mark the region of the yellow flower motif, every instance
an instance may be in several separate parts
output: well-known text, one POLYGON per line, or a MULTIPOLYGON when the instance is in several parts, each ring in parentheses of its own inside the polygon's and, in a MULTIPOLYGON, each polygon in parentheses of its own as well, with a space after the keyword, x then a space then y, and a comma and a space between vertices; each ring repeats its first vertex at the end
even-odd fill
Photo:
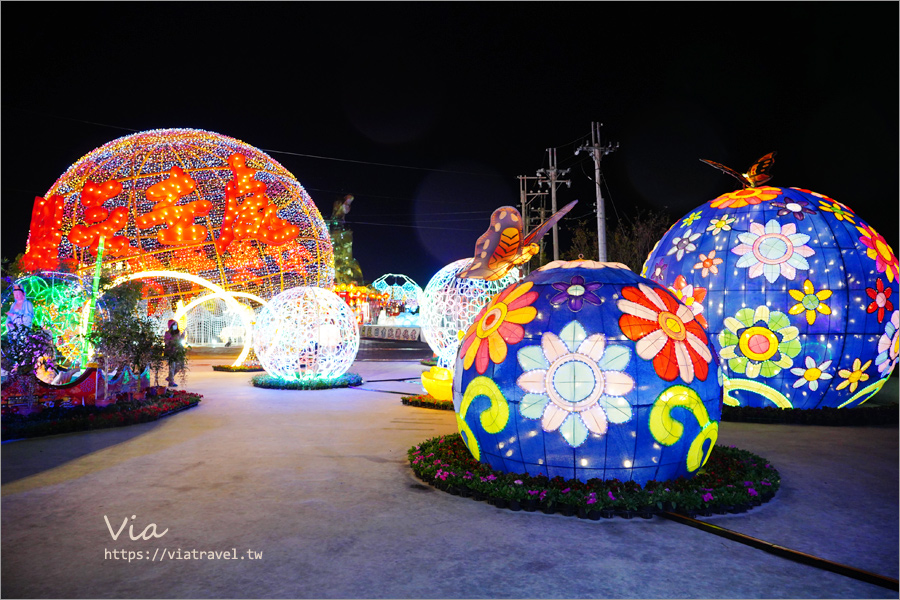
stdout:
POLYGON ((766 186, 756 188, 752 187, 724 194, 713 200, 709 203, 712 207, 721 209, 728 208, 739 208, 751 205, 757 205, 764 201, 770 201, 782 194, 782 191, 778 188, 766 186))
POLYGON ((837 374, 845 380, 834 388, 840 390, 849 386, 851 394, 855 392, 860 382, 864 382, 869 379, 869 375, 864 373, 872 363, 872 360, 867 361, 864 365, 861 365, 861 360, 858 358, 854 360, 852 371, 847 369, 840 369, 837 374))
POLYGON ((823 211, 832 213, 839 221, 843 221, 845 219, 855 225, 853 218, 855 216, 849 208, 836 201, 828 199, 828 201, 824 200, 819 200, 819 209, 823 211), (827 202, 831 202, 830 206, 827 202))
POLYGON ((807 323, 810 325, 814 324, 816 319, 816 312, 826 315, 830 315, 832 311, 823 301, 831 297, 833 291, 829 290, 822 290, 815 292, 814 286, 808 278, 804 283, 802 290, 789 290, 790 296, 799 302, 788 310, 789 314, 796 315, 805 311, 807 323))
POLYGON ((683 220, 681 227, 689 226, 698 219, 700 218, 702 211, 698 211, 693 213, 683 220))

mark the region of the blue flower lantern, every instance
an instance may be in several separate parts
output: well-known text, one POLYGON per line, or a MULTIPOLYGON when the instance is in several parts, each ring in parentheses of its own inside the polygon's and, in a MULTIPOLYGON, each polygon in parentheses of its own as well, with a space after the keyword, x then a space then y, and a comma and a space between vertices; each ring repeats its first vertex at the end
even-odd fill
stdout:
POLYGON ((667 288, 693 309, 697 319, 705 322, 723 362, 726 405, 807 409, 857 406, 878 392, 897 363, 900 346, 897 303, 898 260, 885 240, 846 205, 807 189, 767 187, 751 187, 722 195, 688 214, 671 228, 650 254, 641 273, 667 288))
POLYGON ((453 397, 459 431, 473 456, 496 470, 586 481, 592 478, 634 480, 642 485, 650 480, 667 480, 695 474, 705 462, 716 441, 721 413, 721 389, 713 346, 689 307, 678 301, 673 293, 619 264, 588 261, 556 261, 505 288, 484 307, 465 334, 455 362, 453 397))

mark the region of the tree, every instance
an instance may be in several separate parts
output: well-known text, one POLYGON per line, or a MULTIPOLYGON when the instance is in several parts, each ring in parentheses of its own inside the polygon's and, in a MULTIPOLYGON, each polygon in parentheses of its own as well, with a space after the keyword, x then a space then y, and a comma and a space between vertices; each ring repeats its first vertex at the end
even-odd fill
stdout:
MULTIPOLYGON (((672 223, 671 217, 666 212, 649 210, 639 210, 632 219, 619 220, 613 229, 607 232, 607 260, 624 264, 636 273, 640 273, 646 259, 658 241, 665 235, 672 223)), ((577 226, 573 229, 570 248, 561 256, 567 260, 576 260, 580 256, 587 260, 597 260, 598 254, 596 225, 591 221, 586 219, 579 222, 577 226)))
POLYGON ((141 283, 136 281, 127 282, 112 288, 108 288, 108 277, 104 276, 101 280, 101 288, 105 288, 104 299, 107 309, 107 316, 95 324, 94 331, 89 334, 90 341, 105 358, 107 368, 117 370, 128 366, 136 376, 148 368, 154 373, 158 384, 160 370, 166 362, 167 357, 162 339, 151 320, 139 315, 138 304, 141 299, 141 283))
POLYGON ((27 326, 12 327, 2 338, 2 367, 9 373, 10 383, 18 386, 30 406, 34 400, 34 393, 37 377, 37 371, 39 367, 49 368, 55 363, 54 358, 57 352, 50 334, 38 324, 27 326))

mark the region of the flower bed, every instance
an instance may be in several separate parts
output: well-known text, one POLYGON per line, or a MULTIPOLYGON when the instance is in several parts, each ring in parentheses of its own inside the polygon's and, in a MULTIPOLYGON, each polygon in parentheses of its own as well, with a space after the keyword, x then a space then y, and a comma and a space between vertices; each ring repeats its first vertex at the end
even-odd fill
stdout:
POLYGON ((3 414, 2 419, 2 440, 19 439, 79 431, 131 425, 155 420, 198 404, 202 396, 193 392, 166 390, 162 395, 139 401, 127 401, 127 396, 123 394, 116 403, 104 407, 86 406, 48 408, 26 416, 14 414, 3 414))
POLYGON ((271 389, 302 390, 317 390, 358 386, 363 383, 363 379, 358 374, 352 373, 347 373, 334 379, 312 379, 296 381, 290 381, 275 377, 268 374, 254 376, 250 382, 256 387, 271 389))
POLYGON ((427 366, 437 366, 437 357, 432 357, 434 358, 424 359, 420 361, 420 364, 427 366))
POLYGON ((864 406, 846 409, 830 408, 808 409, 783 409, 775 407, 736 407, 725 405, 723 408, 722 421, 735 422, 796 424, 826 426, 849 426, 898 425, 898 403, 880 406, 864 406))
POLYGON ((257 372, 264 371, 263 366, 245 365, 236 366, 226 365, 213 365, 212 368, 214 371, 227 372, 257 372))
POLYGON ((439 400, 434 398, 428 394, 421 394, 423 395, 409 396, 401 396, 401 402, 405 405, 420 407, 443 410, 454 410, 454 406, 452 400, 439 400))
POLYGON ((662 511, 671 511, 691 516, 744 512, 771 499, 780 486, 780 474, 766 460, 747 451, 733 447, 715 446, 704 468, 693 478, 662 482, 650 481, 643 487, 632 481, 590 479, 587 483, 577 480, 496 472, 472 457, 458 433, 428 440, 408 450, 408 459, 415 474, 425 482, 450 493, 490 502, 496 506, 516 510, 555 512, 592 519, 641 516, 647 519, 662 511))

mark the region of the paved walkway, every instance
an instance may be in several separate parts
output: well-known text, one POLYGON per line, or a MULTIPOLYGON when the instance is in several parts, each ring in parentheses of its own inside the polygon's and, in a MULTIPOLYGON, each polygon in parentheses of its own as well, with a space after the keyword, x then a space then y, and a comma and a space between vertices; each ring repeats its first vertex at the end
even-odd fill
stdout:
MULTIPOLYGON (((195 358, 185 387, 205 395, 200 406, 151 424, 8 443, 2 446, 2 597, 58 598, 458 598, 897 598, 897 592, 780 558, 664 519, 586 521, 559 515, 513 512, 436 491, 415 479, 406 461, 406 449, 425 439, 456 431, 453 412, 402 406, 398 392, 419 393, 415 379, 425 368, 416 362, 356 362, 352 370, 368 380, 363 389, 293 392, 253 388, 248 374, 212 372, 211 364, 226 364, 224 357, 195 358), (153 522, 160 538, 131 540, 127 525, 114 541, 103 517, 115 531, 129 522, 136 538, 153 522), (233 551, 242 559, 184 559, 191 551, 233 551)), ((785 480, 775 500, 747 514, 709 518, 713 523, 771 542, 893 578, 898 578, 898 427, 837 428, 722 423, 719 443, 744 448, 770 459, 785 480)))

